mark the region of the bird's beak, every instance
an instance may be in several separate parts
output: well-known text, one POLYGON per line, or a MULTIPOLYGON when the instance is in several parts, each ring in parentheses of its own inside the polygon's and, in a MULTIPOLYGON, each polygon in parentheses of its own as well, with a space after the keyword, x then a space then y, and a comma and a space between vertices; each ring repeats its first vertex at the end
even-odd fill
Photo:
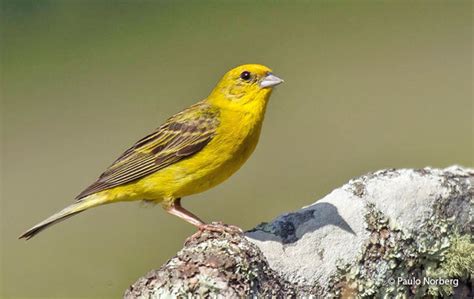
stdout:
POLYGON ((275 86, 284 82, 284 80, 270 73, 266 75, 260 83, 260 87, 263 88, 271 87, 275 86))

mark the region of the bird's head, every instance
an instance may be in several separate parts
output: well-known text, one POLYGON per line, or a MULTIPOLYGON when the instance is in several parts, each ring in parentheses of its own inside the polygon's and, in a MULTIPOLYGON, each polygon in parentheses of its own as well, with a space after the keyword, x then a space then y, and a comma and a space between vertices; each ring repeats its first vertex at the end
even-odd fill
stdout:
POLYGON ((265 104, 274 86, 275 86, 283 82, 283 80, 272 74, 272 70, 265 66, 257 64, 245 64, 237 67, 227 72, 213 90, 209 98, 213 102, 219 102, 222 104, 226 105, 225 101, 228 101, 231 106, 251 106, 265 104))

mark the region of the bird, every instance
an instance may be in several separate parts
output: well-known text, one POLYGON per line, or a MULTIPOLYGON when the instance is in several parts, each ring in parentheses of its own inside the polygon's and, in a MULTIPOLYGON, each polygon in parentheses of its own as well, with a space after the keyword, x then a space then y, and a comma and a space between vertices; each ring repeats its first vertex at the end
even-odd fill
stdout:
POLYGON ((139 140, 121 155, 101 174, 97 180, 84 190, 75 198, 75 202, 24 232, 19 238, 29 239, 50 226, 93 207, 117 202, 134 201, 143 201, 161 204, 165 211, 180 218, 202 230, 215 228, 212 224, 208 224, 181 205, 181 198, 203 192, 225 181, 243 165, 253 152, 259 140, 267 104, 274 87, 285 81, 272 73, 272 69, 260 64, 246 64, 235 67, 223 75, 208 97, 172 116, 150 134, 139 140))

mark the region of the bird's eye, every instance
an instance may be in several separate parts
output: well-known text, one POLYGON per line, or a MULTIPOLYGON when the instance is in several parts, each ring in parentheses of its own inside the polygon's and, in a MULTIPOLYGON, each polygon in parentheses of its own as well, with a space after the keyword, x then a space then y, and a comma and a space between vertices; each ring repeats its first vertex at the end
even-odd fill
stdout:
POLYGON ((246 71, 245 71, 241 73, 240 78, 247 81, 248 80, 252 77, 251 76, 250 72, 246 71))

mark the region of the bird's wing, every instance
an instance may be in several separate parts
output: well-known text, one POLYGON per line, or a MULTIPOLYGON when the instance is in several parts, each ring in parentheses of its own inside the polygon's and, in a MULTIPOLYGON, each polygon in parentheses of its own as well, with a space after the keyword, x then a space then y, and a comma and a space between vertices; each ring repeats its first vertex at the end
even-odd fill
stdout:
POLYGON ((130 148, 126 151, 99 177, 97 181, 80 193, 76 198, 78 200, 95 193, 134 181, 166 167, 192 155, 198 152, 206 146, 212 139, 219 124, 218 111, 202 101, 201 102, 175 115, 170 118, 154 132, 138 141, 130 148))

